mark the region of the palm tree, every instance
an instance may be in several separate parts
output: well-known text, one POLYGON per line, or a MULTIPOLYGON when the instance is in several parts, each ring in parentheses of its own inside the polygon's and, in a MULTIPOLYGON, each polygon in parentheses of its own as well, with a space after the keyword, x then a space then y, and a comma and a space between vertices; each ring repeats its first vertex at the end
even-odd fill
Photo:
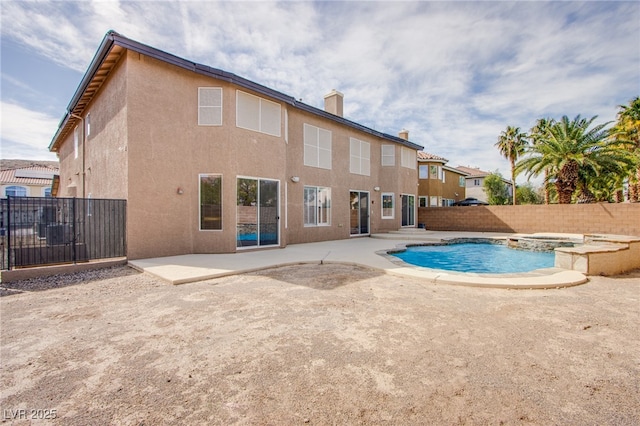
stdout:
POLYGON ((498 141, 495 145, 499 150, 503 157, 510 161, 512 190, 513 194, 513 205, 516 205, 516 185, 515 181, 516 173, 516 162, 521 155, 525 152, 525 148, 527 144, 527 137, 525 133, 521 132, 519 127, 507 126, 506 130, 500 134, 498 141))
POLYGON ((621 105, 618 114, 618 119, 614 131, 616 132, 615 136, 618 141, 627 142, 630 150, 633 154, 636 160, 637 164, 632 173, 628 175, 629 185, 629 199, 632 203, 640 201, 640 96, 630 101, 629 106, 621 105))
POLYGON ((560 205, 572 203, 573 196, 579 186, 589 189, 588 183, 589 177, 598 176, 603 173, 620 173, 628 167, 633 164, 633 160, 627 151, 620 149, 621 144, 609 136, 610 132, 605 128, 609 123, 600 124, 590 128, 597 116, 587 119, 578 116, 571 120, 566 116, 550 125, 538 143, 530 145, 527 151, 528 156, 519 162, 516 167, 519 171, 526 170, 528 175, 535 176, 546 170, 554 179, 560 205))
MULTIPOLYGON (((555 122, 553 119, 545 118, 539 118, 536 123, 531 129, 529 135, 530 142, 535 145, 541 143, 546 133, 548 128, 555 122)), ((550 200, 551 198, 550 193, 553 183, 549 181, 550 177, 549 169, 544 169, 544 179, 543 183, 544 193, 544 200, 545 204, 550 204, 550 200)))

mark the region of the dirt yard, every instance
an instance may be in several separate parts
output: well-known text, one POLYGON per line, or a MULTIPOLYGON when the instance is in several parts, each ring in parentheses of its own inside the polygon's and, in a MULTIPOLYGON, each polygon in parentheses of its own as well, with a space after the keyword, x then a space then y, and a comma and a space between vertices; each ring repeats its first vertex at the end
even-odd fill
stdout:
POLYGON ((113 276, 50 290, 9 295, 1 298, 1 409, 4 424, 29 424, 31 417, 56 417, 37 424, 85 425, 268 424, 509 424, 640 425, 640 271, 613 278, 596 277, 583 286, 552 290, 516 290, 482 289, 427 284, 416 279, 392 277, 364 268, 327 264, 297 266, 173 287, 150 277, 120 267, 113 276))

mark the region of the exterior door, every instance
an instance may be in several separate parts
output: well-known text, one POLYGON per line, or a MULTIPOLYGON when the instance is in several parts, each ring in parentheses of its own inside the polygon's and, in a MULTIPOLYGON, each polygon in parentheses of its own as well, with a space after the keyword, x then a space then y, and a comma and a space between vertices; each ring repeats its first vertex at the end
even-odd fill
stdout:
POLYGON ((279 182, 274 180, 251 178, 237 178, 237 248, 247 247, 272 246, 279 244, 279 182))
POLYGON ((415 196, 413 195, 401 194, 402 206, 402 226, 415 226, 415 196))
POLYGON ((351 235, 364 235, 369 234, 369 192, 359 191, 350 191, 350 231, 351 235))

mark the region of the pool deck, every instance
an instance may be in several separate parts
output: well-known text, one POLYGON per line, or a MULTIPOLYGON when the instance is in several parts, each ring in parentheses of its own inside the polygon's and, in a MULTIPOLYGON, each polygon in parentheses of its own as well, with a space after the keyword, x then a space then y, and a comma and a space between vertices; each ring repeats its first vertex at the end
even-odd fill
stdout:
POLYGON ((338 263, 358 265, 377 269, 389 274, 424 279, 426 283, 514 289, 557 288, 578 285, 587 282, 587 277, 580 272, 558 268, 541 269, 527 273, 511 274, 491 274, 459 273, 412 266, 386 255, 378 254, 401 246, 423 242, 435 242, 455 238, 504 238, 513 234, 501 233, 456 232, 425 231, 420 232, 394 233, 332 241, 289 245, 285 248, 279 248, 245 251, 229 254, 194 254, 135 260, 130 260, 129 265, 173 284, 180 284, 245 273, 281 266, 314 263, 338 263))

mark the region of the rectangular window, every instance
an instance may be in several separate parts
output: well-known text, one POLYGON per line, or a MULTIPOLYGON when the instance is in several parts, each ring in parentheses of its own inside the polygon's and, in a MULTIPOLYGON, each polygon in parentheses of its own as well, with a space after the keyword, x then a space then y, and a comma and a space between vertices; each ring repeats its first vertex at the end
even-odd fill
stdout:
POLYGON ((216 87, 198 87, 198 126, 222 126, 222 88, 216 87))
POLYGON ((419 179, 428 179, 428 165, 419 165, 418 169, 419 171, 419 179))
POLYGON ((199 175, 200 195, 200 230, 222 230, 222 175, 201 174, 199 175))
POLYGON ((419 207, 427 207, 427 197, 425 196, 420 196, 419 199, 419 207))
POLYGON ((474 186, 480 186, 480 179, 474 179, 474 186))
POLYGON ((395 215, 395 211, 394 194, 392 193, 382 193, 382 219, 393 219, 395 215))
POLYGON ((438 166, 438 179, 443 181, 444 182, 443 168, 440 166, 438 166))
POLYGON ((304 201, 303 199, 304 211, 303 213, 305 226, 326 226, 330 225, 331 202, 331 189, 323 187, 305 186, 304 189, 304 201))
POLYGON ((91 119, 90 113, 88 113, 85 120, 86 122, 86 133, 87 137, 90 136, 91 132, 91 127, 90 123, 91 123, 90 117, 91 119))
POLYGON ((441 166, 440 170, 441 168, 442 176, 442 182, 445 183, 446 179, 446 172, 441 166))
POLYGON ((304 124, 303 136, 304 138, 304 165, 314 167, 322 168, 331 170, 332 166, 332 160, 331 156, 332 150, 332 133, 329 131, 312 125, 304 124))
POLYGON ((353 138, 350 138, 350 172, 356 174, 370 176, 370 143, 353 138))
POLYGON ((401 151, 401 165, 402 167, 414 169, 416 164, 416 151, 408 148, 403 147, 401 151))
POLYGON ((395 146, 393 145, 382 145, 381 149, 381 162, 382 166, 395 166, 395 146))
POLYGON ((437 179, 437 173, 438 167, 435 165, 430 165, 429 170, 429 178, 432 179, 437 179))
POLYGON ((437 207, 439 206, 438 197, 436 196, 431 196, 430 199, 430 207, 437 207))
POLYGON ((74 158, 76 159, 78 158, 79 138, 79 128, 76 126, 74 129, 74 158))
POLYGON ((237 91, 236 104, 237 109, 236 120, 236 126, 239 127, 275 136, 280 137, 281 133, 281 105, 267 100, 241 91, 237 91))
POLYGON ((465 185, 465 180, 464 176, 460 176, 459 179, 459 187, 464 187, 465 185))

